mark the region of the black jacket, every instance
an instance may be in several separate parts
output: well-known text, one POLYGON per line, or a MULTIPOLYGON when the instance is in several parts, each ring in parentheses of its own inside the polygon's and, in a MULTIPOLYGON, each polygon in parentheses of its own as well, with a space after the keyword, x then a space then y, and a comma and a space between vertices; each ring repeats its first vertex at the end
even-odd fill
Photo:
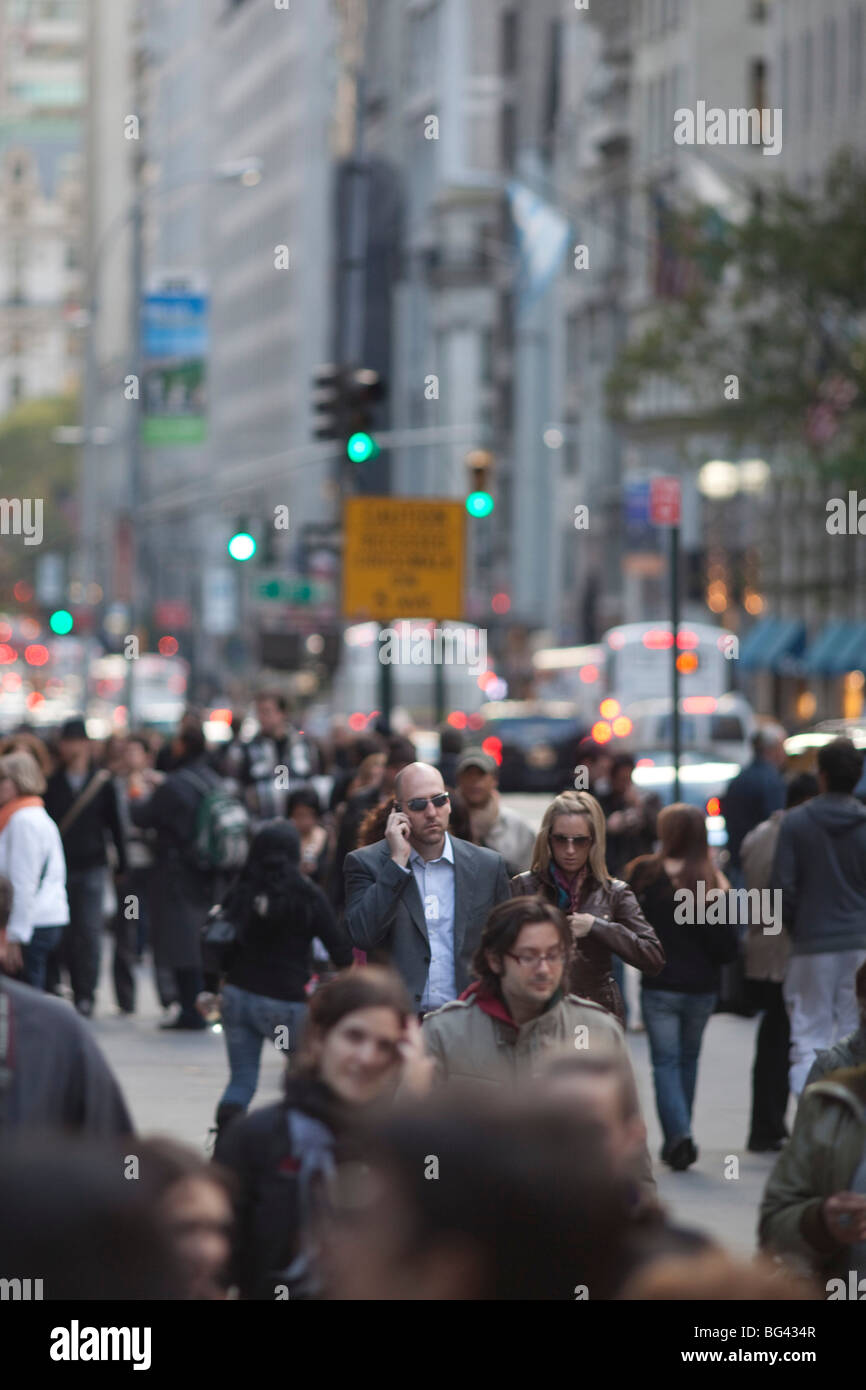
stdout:
POLYGON ((647 920, 654 929, 664 950, 665 965, 660 972, 651 977, 643 975, 642 988, 647 991, 656 989, 689 994, 718 993, 721 981, 720 968, 736 959, 738 950, 737 925, 705 923, 697 924, 680 923, 675 920, 676 903, 674 886, 663 868, 654 879, 645 863, 638 861, 631 872, 631 886, 647 920))
POLYGON ((725 818, 731 867, 740 868, 740 847, 747 834, 777 810, 783 808, 785 800, 785 781, 778 769, 764 759, 757 757, 735 777, 722 797, 722 811, 725 818))
MULTIPOLYGON (((131 803, 130 815, 135 826, 156 831, 149 900, 151 931, 155 962, 159 968, 176 969, 201 968, 200 932, 209 912, 219 893, 214 874, 199 870, 191 860, 198 812, 205 793, 179 770, 168 775, 148 799, 131 803)), ((202 757, 185 765, 189 771, 215 789, 220 781, 202 757)))
MULTIPOLYGON (((311 948, 314 937, 320 938, 337 968, 349 967, 353 961, 352 946, 345 931, 337 925, 332 909, 321 889, 311 881, 300 883, 296 898, 281 917, 256 918, 254 914, 247 923, 241 923, 240 939, 221 961, 204 950, 205 985, 210 989, 216 989, 221 975, 228 984, 268 998, 298 1002, 306 1002, 305 987, 312 972, 311 948)), ((230 891, 224 902, 224 914, 232 921, 232 895, 230 891)))
MULTIPOLYGON (((63 838, 63 842, 68 872, 72 872, 105 866, 107 862, 106 835, 110 834, 116 847, 119 873, 126 872, 125 844, 115 787, 112 780, 108 779, 75 820, 63 838)), ((91 764, 85 783, 78 792, 74 791, 67 779, 65 770, 60 769, 49 778, 44 798, 45 809, 58 826, 68 811, 90 783, 98 770, 91 764)))
POLYGON ((294 1150, 290 1134, 289 1113, 295 1109, 323 1124, 332 1136, 335 1148, 346 1123, 345 1108, 322 1082, 300 1077, 288 1081, 285 1099, 235 1119, 216 1146, 214 1160, 233 1172, 237 1180, 232 1278, 244 1299, 274 1301, 276 1287, 284 1282, 283 1273, 298 1253, 303 1222, 299 1177, 302 1155, 294 1150))
POLYGON ((772 887, 782 889, 782 920, 791 933, 792 954, 852 951, 866 949, 866 807, 853 796, 826 792, 787 812, 781 823, 772 873, 772 887))

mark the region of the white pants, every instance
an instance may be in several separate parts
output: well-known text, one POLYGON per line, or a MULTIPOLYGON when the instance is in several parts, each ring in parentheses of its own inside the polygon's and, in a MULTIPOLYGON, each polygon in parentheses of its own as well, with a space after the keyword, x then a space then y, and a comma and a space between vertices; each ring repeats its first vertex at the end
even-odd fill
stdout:
POLYGON ((859 1012, 855 992, 855 973, 866 958, 866 950, 793 955, 789 959, 783 991, 791 1027, 790 1062, 790 1090, 798 1097, 802 1091, 817 1051, 828 1048, 859 1027, 859 1012))

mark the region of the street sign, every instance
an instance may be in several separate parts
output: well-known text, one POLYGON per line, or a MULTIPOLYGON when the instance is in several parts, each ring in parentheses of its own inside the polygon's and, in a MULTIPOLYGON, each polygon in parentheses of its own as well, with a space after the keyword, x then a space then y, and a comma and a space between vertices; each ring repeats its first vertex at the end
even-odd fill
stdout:
POLYGON ((657 525, 679 525, 681 510, 681 488, 679 478, 671 476, 658 476, 652 478, 650 484, 649 513, 651 523, 657 525))
POLYGON ((403 617, 462 620, 464 613, 463 589, 464 585, 465 507, 463 499, 415 499, 359 496, 346 499, 344 506, 344 546, 342 616, 351 621, 371 620, 384 622, 403 617))

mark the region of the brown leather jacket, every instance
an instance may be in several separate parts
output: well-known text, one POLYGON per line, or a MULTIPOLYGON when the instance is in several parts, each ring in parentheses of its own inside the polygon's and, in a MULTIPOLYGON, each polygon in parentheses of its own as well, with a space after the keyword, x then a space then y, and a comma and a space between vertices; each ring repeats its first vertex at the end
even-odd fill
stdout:
MULTIPOLYGON (((612 878, 605 887, 589 875, 579 911, 593 914, 595 922, 588 935, 577 940, 568 986, 569 991, 600 1004, 611 1012, 625 1026, 623 999, 611 970, 611 953, 651 976, 659 973, 665 965, 664 952, 656 933, 646 920, 632 890, 624 881, 612 878)), ((511 879, 512 896, 537 895, 556 905, 558 896, 554 882, 528 871, 511 879)))

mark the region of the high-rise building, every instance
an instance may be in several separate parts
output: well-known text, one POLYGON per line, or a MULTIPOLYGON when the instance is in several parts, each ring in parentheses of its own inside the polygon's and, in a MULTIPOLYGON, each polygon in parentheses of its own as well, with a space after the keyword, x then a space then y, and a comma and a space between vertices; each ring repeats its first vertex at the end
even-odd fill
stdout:
POLYGON ((0 414, 20 400, 73 393, 79 380, 78 323, 82 282, 81 129, 83 86, 84 0, 0 0, 0 414))

